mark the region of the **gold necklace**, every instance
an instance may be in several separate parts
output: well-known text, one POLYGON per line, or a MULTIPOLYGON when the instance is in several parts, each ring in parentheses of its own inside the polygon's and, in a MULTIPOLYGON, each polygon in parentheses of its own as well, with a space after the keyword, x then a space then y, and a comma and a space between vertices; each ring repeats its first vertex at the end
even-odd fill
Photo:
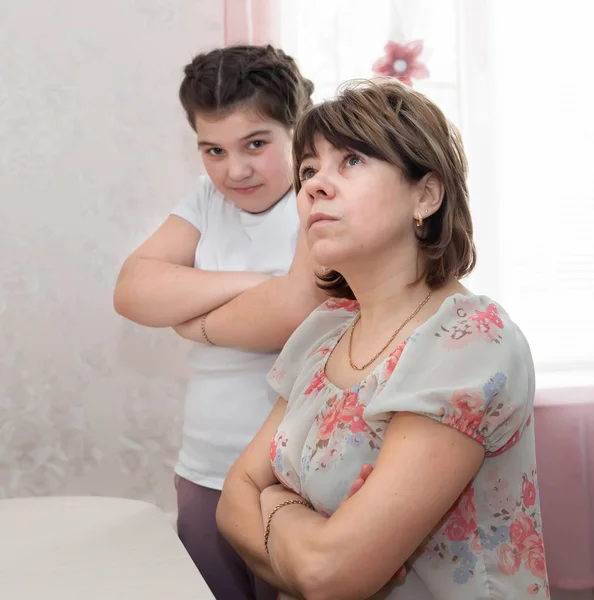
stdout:
POLYGON ((394 340, 401 331, 419 312, 426 304, 432 296, 433 291, 430 291, 426 297, 414 311, 396 330, 384 346, 367 362, 361 366, 356 365, 353 361, 352 356, 352 349, 353 335, 355 328, 361 317, 361 314, 357 315, 351 327, 348 348, 348 356, 350 365, 352 369, 359 371, 365 370, 367 368, 383 353, 394 340))

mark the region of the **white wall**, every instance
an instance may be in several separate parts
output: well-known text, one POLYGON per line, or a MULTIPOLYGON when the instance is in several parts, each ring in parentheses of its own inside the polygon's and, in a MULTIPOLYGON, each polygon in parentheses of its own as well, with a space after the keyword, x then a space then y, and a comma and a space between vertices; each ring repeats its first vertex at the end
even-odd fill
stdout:
POLYGON ((223 44, 223 0, 103 0, 94 3, 77 0, 0 0, 0 497, 54 494, 99 494, 147 499, 168 509, 173 505, 172 468, 178 444, 184 383, 186 346, 168 331, 143 329, 119 318, 112 309, 113 286, 123 258, 163 220, 178 197, 185 192, 199 170, 194 140, 176 98, 183 67, 197 51, 223 44))

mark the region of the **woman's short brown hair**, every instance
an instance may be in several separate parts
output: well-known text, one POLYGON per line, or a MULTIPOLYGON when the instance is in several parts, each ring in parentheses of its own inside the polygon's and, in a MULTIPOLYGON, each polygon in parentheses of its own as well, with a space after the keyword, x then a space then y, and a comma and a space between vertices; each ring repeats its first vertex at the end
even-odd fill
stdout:
MULTIPOLYGON (((294 179, 296 191, 300 191, 299 168, 303 155, 314 150, 314 137, 318 133, 336 148, 355 151, 387 162, 399 168, 408 181, 417 182, 428 173, 435 173, 444 184, 444 200, 437 212, 427 218, 421 227, 415 229, 425 267, 421 277, 432 290, 438 288, 452 278, 462 278, 473 270, 476 260, 472 222, 469 209, 467 182, 467 162, 459 133, 435 104, 422 94, 393 79, 385 80, 350 82, 343 86, 336 99, 327 101, 308 110, 299 121, 295 129, 293 145, 294 179)), ((331 270, 319 276, 319 284, 330 296, 355 299, 352 291, 340 273, 331 270)))
POLYGON ((223 116, 240 107, 249 106, 257 111, 261 116, 275 120, 291 130, 294 126, 298 117, 304 109, 311 105, 311 97, 314 87, 311 81, 302 76, 294 59, 272 45, 235 45, 199 54, 184 68, 184 78, 180 86, 179 97, 190 124, 194 130, 196 114, 223 116))

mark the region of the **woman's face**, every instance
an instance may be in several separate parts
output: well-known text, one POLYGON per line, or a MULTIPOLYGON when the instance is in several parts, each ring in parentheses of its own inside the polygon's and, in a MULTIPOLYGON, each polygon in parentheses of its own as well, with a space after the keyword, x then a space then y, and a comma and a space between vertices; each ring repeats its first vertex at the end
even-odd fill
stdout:
POLYGON ((264 118, 246 108, 236 110, 225 117, 213 119, 198 114, 195 119, 198 144, 206 171, 216 188, 239 207, 247 212, 258 213, 267 210, 282 198, 290 188, 290 161, 291 135, 289 130, 280 123, 271 119, 264 118))
POLYGON ((418 184, 409 184, 398 168, 386 162, 354 152, 336 148, 320 135, 314 138, 314 153, 304 156, 300 164, 299 175, 302 187, 298 195, 298 204, 301 222, 306 232, 313 258, 317 263, 345 274, 351 264, 364 264, 368 261, 394 260, 394 253, 415 251, 418 243, 414 233, 414 218, 418 211, 418 204, 421 194, 418 184))

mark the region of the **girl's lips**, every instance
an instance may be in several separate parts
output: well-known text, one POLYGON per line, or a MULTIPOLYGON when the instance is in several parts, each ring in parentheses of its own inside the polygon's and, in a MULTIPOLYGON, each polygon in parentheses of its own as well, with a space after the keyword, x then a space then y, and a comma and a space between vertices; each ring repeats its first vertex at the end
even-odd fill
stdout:
POLYGON ((232 188, 235 193, 237 193, 247 195, 251 194, 258 190, 261 186, 261 183, 260 185, 245 187, 232 188))

